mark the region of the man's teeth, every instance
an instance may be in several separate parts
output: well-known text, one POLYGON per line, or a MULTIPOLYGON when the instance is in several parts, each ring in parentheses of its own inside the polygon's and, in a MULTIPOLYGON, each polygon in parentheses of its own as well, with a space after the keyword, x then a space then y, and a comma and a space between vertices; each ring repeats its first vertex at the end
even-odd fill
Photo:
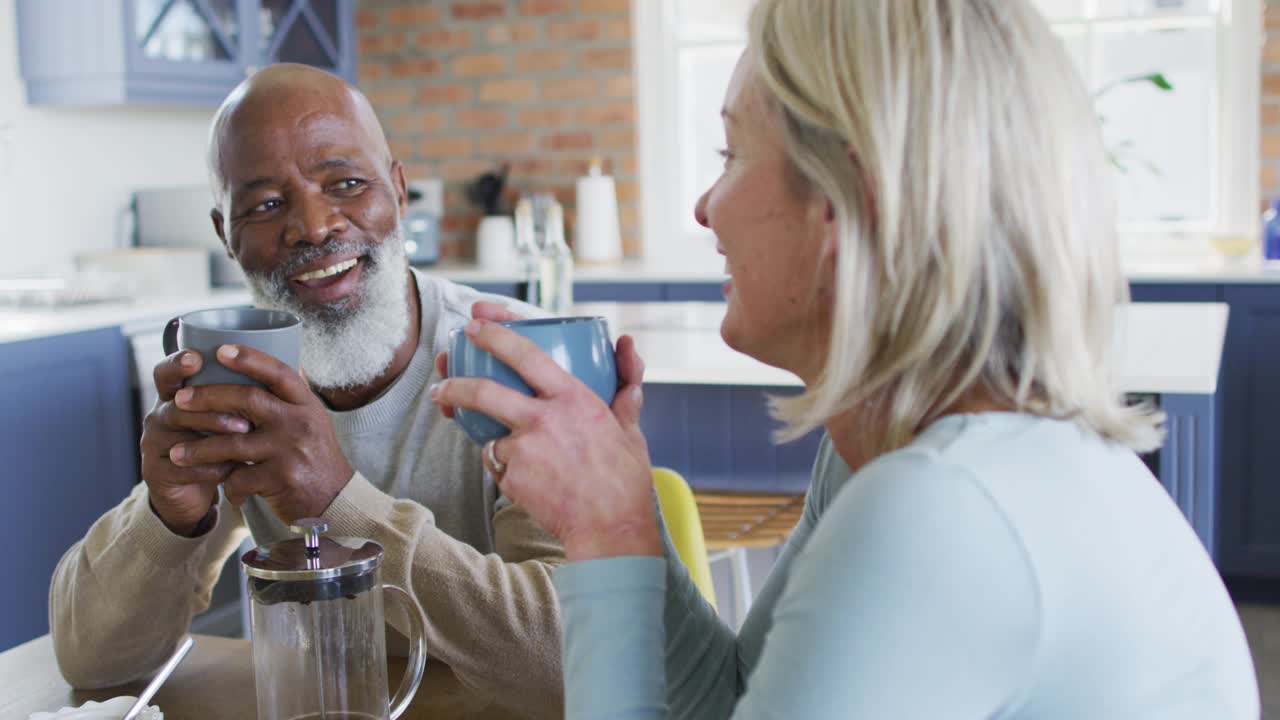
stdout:
POLYGON ((291 280, 298 281, 305 281, 319 279, 335 275, 346 271, 354 267, 358 264, 358 259, 353 258, 322 269, 294 276, 291 280))

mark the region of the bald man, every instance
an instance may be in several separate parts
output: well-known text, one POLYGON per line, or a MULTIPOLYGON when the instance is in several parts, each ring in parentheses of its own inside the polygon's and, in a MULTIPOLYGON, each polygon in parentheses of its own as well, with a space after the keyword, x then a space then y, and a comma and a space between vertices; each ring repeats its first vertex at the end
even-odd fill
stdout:
POLYGON ((268 389, 226 385, 182 388, 182 381, 212 359, 187 350, 161 361, 153 373, 160 400, 145 420, 141 449, 143 482, 61 559, 49 593, 51 630, 59 667, 74 687, 105 687, 154 673, 188 630, 192 616, 206 608, 220 568, 248 532, 259 545, 285 539, 290 520, 324 515, 333 534, 371 538, 385 547, 382 580, 411 590, 427 615, 428 672, 414 705, 429 709, 431 717, 551 717, 563 714, 559 650, 559 618, 549 571, 563 561, 562 549, 521 511, 499 496, 475 446, 429 402, 427 388, 440 379, 432 360, 446 346, 448 331, 469 321, 472 303, 492 297, 408 269, 400 226, 407 200, 403 168, 392 156, 373 111, 361 93, 334 76, 305 66, 275 64, 243 82, 218 109, 210 131, 208 162, 214 198, 213 227, 243 271, 257 306, 294 311, 304 319, 302 374, 251 348, 223 346, 217 361, 261 381, 268 389))

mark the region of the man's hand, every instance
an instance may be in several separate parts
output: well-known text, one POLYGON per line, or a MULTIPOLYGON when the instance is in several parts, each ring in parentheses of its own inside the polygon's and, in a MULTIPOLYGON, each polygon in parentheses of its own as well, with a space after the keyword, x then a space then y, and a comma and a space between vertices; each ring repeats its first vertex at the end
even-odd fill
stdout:
POLYGON ((217 487, 235 466, 231 462, 222 462, 208 465, 179 467, 170 462, 170 449, 177 444, 200 439, 206 434, 236 434, 248 432, 250 423, 240 417, 228 414, 188 412, 179 408, 173 403, 174 395, 181 389, 185 379, 197 373, 202 366, 202 357, 195 351, 180 351, 160 362, 152 373, 158 396, 157 404, 145 418, 140 446, 142 478, 148 487, 152 508, 169 529, 179 535, 190 536, 210 511, 217 497, 217 487))
POLYGON ((218 360, 226 367, 261 382, 267 389, 238 385, 212 385, 184 388, 175 393, 175 405, 184 412, 234 415, 252 424, 252 431, 241 434, 226 434, 187 440, 171 447, 169 458, 177 467, 221 466, 230 462, 233 466, 223 485, 228 499, 238 505, 251 495, 261 496, 284 522, 321 515, 350 480, 354 472, 341 450, 330 419, 321 400, 312 393, 303 376, 275 358, 247 346, 223 345, 218 349, 218 360))

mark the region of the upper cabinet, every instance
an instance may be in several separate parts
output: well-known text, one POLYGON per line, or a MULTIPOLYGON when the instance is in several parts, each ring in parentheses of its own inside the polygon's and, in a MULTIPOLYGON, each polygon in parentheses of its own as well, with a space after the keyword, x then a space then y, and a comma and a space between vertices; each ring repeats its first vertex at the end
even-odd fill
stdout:
POLYGON ((356 71, 354 19, 355 0, 16 0, 20 65, 31 104, 74 105, 99 105, 131 103, 217 105, 235 85, 262 66, 278 62, 296 62, 321 67, 354 83, 356 71))

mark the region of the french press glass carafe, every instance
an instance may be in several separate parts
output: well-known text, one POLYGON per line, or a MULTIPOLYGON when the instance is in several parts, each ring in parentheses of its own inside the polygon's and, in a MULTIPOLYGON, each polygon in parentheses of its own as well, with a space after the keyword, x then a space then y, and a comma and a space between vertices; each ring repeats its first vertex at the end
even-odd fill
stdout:
POLYGON ((379 582, 379 568, 384 552, 379 544, 360 538, 322 537, 329 524, 323 519, 303 519, 293 524, 290 529, 303 536, 251 550, 240 559, 247 573, 252 609, 252 637, 259 720, 394 720, 406 709, 421 680, 426 659, 424 634, 425 618, 419 605, 404 589, 379 582), (406 672, 393 700, 389 701, 385 644, 383 590, 399 598, 410 621, 411 651, 406 672))

